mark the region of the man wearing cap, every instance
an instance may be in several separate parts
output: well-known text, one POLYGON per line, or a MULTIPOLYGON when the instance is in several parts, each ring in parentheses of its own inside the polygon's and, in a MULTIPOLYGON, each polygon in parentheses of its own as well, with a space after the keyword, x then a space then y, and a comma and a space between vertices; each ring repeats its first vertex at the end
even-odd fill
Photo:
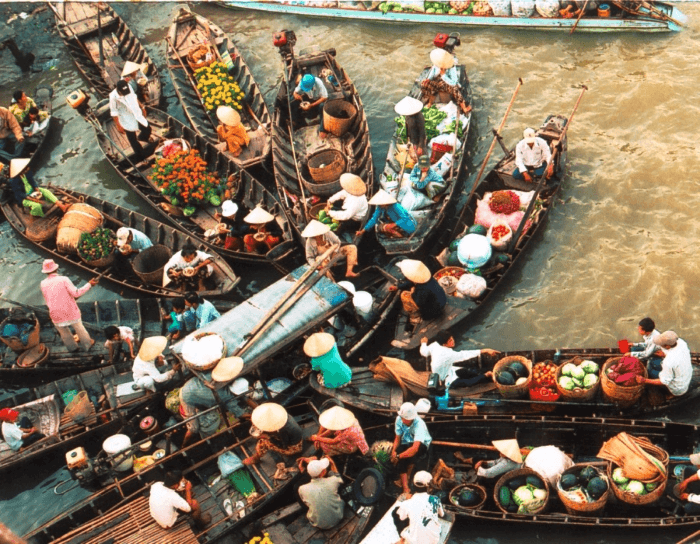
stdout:
POLYGON ((216 147, 230 153, 237 158, 242 152, 243 147, 248 146, 250 142, 250 137, 247 132, 241 121, 240 114, 230 106, 219 106, 216 113, 217 117, 221 123, 217 126, 216 131, 221 144, 216 147))
MULTIPOLYGON (((194 326, 196 330, 221 317, 221 315, 211 302, 208 301, 199 296, 196 292, 189 292, 185 294, 185 304, 187 308, 187 313, 191 314, 191 317, 194 321, 194 326)), ((186 315, 184 319, 188 319, 186 315)))
POLYGON ((352 412, 344 407, 334 406, 324 411, 319 418, 319 431, 310 437, 317 449, 321 449, 324 455, 330 457, 336 455, 351 454, 359 451, 361 455, 365 455, 369 449, 363 430, 352 412))
POLYGON ((123 79, 118 81, 115 88, 111 91, 109 96, 110 114, 119 132, 125 135, 134 152, 135 162, 139 162, 145 158, 144 151, 140 141, 148 142, 151 134, 151 128, 146 118, 146 111, 127 82, 123 79))
POLYGON ((308 508, 307 518, 312 526, 322 530, 330 529, 335 526, 343 519, 344 511, 344 503, 338 492, 338 488, 342 485, 343 481, 335 464, 331 459, 325 457, 319 460, 313 460, 308 463, 306 469, 312 481, 299 487, 299 497, 308 508))
POLYGON ((57 271, 59 267, 52 259, 46 259, 42 266, 42 273, 47 275, 40 285, 43 296, 48 308, 51 319, 60 336, 62 341, 69 351, 76 351, 78 346, 70 329, 72 327, 79 339, 81 345, 85 351, 89 351, 95 342, 90 336, 82 323, 80 310, 75 300, 83 295, 92 287, 98 284, 98 278, 93 278, 78 290, 68 277, 58 275, 57 271))
POLYGON ((496 440, 492 441, 493 445, 500 454, 499 459, 490 461, 486 460, 478 461, 474 466, 477 472, 477 476, 487 478, 496 478, 510 471, 522 468, 523 464, 523 457, 517 439, 508 439, 506 440, 496 440))
POLYGON ((8 408, 4 408, 0 411, 1 431, 2 437, 12 451, 18 452, 30 445, 45 437, 45 436, 36 429, 29 418, 24 416, 20 419, 18 411, 8 408))
POLYGON ((55 204, 64 214, 71 205, 64 204, 48 189, 38 186, 38 184, 29 168, 30 158, 17 158, 10 161, 10 176, 9 183, 15 202, 19 205, 28 209, 30 214, 35 217, 44 217, 45 213, 43 203, 55 204))
POLYGON ((421 101, 410 96, 406 96, 395 105, 395 112, 399 115, 403 115, 405 119, 406 132, 410 150, 414 162, 417 162, 418 158, 425 153, 427 145, 427 140, 425 126, 425 119, 422 112, 424 105, 421 101))
POLYGON ((457 60, 452 54, 441 48, 437 48, 430 52, 430 59, 433 64, 426 78, 421 83, 421 99, 428 107, 432 105, 437 94, 441 92, 449 94, 454 102, 458 105, 461 111, 466 114, 472 110, 471 105, 467 105, 460 89, 459 74, 457 67, 457 60))
POLYGON ((367 222, 364 227, 356 232, 358 236, 371 229, 378 223, 377 231, 390 237, 401 238, 411 235, 416 229, 417 225, 415 220, 410 213, 402 205, 398 203, 394 197, 381 188, 369 201, 369 205, 375 205, 376 209, 371 217, 367 222))
POLYGON ((516 167, 512 174, 514 179, 532 182, 534 177, 539 178, 546 172, 547 179, 553 175, 553 165, 551 162, 552 154, 549 145, 544 139, 537 137, 533 128, 526 128, 523 133, 523 138, 516 146, 516 157, 515 161, 516 167))
POLYGON ((447 297, 442 287, 432 276, 427 266, 420 261, 406 259, 396 264, 407 280, 396 286, 390 286, 389 290, 405 289, 401 292, 401 299, 404 311, 408 314, 412 323, 418 323, 423 319, 428 320, 438 317, 442 314, 447 303, 447 297))
POLYGON ((420 191, 424 191, 427 196, 433 200, 437 200, 437 197, 446 190, 446 185, 442 176, 433 169, 432 169, 428 155, 422 155, 411 172, 410 176, 410 180, 413 188, 420 191))
POLYGON ((366 195, 366 185, 359 176, 349 173, 343 173, 340 177, 340 183, 342 190, 336 193, 329 198, 327 202, 326 209, 327 215, 333 219, 340 222, 340 226, 339 230, 354 232, 360 228, 362 222, 367 215, 369 207, 366 195), (335 206, 342 203, 342 207, 339 209, 335 206))
POLYGON ((395 466, 400 475, 400 483, 404 493, 410 496, 410 490, 408 484, 408 473, 412 471, 416 462, 427 458, 429 447, 432 439, 425 423, 418 415, 414 403, 406 402, 399 409, 394 428, 395 432, 395 437, 392 448, 391 461, 395 466))
POLYGON ((687 501, 683 506, 686 514, 696 516, 700 514, 700 470, 697 469, 700 467, 700 453, 694 453, 689 456, 690 463, 694 466, 685 466, 683 473, 683 480, 679 485, 678 495, 680 500, 687 501))
POLYGON ((211 521, 211 515, 207 513, 202 513, 199 503, 192 495, 192 483, 185 479, 180 471, 168 471, 163 482, 155 482, 150 488, 149 507, 150 514, 160 527, 168 529, 175 525, 178 515, 178 510, 186 513, 190 513, 195 523, 196 527, 200 530, 204 529, 211 521))
POLYGON ((294 456, 302 452, 303 444, 303 431, 293 417, 289 416, 286 410, 279 404, 268 402, 255 408, 251 415, 252 424, 262 432, 257 441, 255 454, 245 459, 242 463, 249 465, 258 463, 266 452, 273 451, 286 456, 294 456))
POLYGON ((231 200, 227 200, 222 203, 222 210, 220 214, 216 213, 216 218, 221 222, 217 225, 219 241, 225 249, 229 250, 240 251, 243 247, 243 237, 250 231, 250 227, 243 219, 247 214, 244 206, 231 200))
POLYGON ((0 161, 8 165, 12 159, 20 157, 24 148, 24 135, 21 127, 16 118, 10 110, 0 106, 0 161), (8 146, 12 146, 13 152, 8 151, 8 146))
POLYGON ((205 290, 204 280, 213 274, 213 260, 211 255, 199 250, 190 242, 186 242, 180 251, 174 254, 164 266, 164 275, 172 281, 178 286, 182 286, 195 287, 195 290, 205 290), (185 275, 184 270, 189 268, 195 269, 195 274, 189 277, 185 275))
POLYGON ((177 365, 174 365, 172 369, 162 373, 157 368, 165 365, 165 360, 162 354, 167 344, 167 338, 163 336, 155 336, 144 340, 135 359, 132 370, 134 382, 142 389, 146 389, 152 392, 156 392, 156 383, 165 383, 176 375, 177 365))
POLYGON ((281 230, 278 225, 274 222, 275 216, 271 214, 259 206, 258 206, 243 219, 255 232, 244 235, 244 242, 245 250, 250 253, 254 253, 265 254, 281 242, 281 230))
MULTIPOLYGON (((341 246, 340 240, 331 230, 330 226, 319 221, 315 220, 311 220, 302 232, 302 237, 306 238, 305 249, 306 259, 309 266, 314 266, 319 258, 325 254, 329 249, 334 248, 346 257, 346 277, 356 277, 360 275, 353 270, 357 264, 358 256, 357 247, 353 244, 348 244, 341 246)), ((326 257, 324 264, 334 255, 332 254, 326 257)))
POLYGON ((294 89, 292 106, 293 122, 297 122, 302 113, 299 110, 306 112, 302 115, 307 118, 319 117, 319 136, 324 139, 327 135, 324 129, 323 118, 323 109, 322 105, 328 98, 328 91, 322 80, 310 74, 306 74, 301 79, 297 87, 294 89))
POLYGON ((428 489, 433 477, 428 471, 418 471, 413 480, 414 484, 419 491, 409 498, 401 502, 393 514, 396 524, 396 516, 401 520, 409 519, 409 526, 400 532, 401 539, 400 544, 436 544, 440 543, 441 526, 438 518, 444 517, 445 513, 439 497, 429 494, 428 489))
POLYGON ((311 334, 303 346, 304 353, 311 358, 311 365, 313 370, 319 372, 318 380, 321 385, 327 388, 331 389, 343 387, 349 384, 352 378, 352 370, 342 359, 338 351, 337 344, 332 334, 322 332, 311 334))
POLYGON ((687 343, 683 340, 673 331, 666 331, 652 340, 664 353, 662 368, 657 379, 644 378, 643 376, 636 376, 637 383, 644 383, 652 385, 666 386, 672 396, 681 396, 687 392, 693 375, 693 371, 690 352, 687 343))

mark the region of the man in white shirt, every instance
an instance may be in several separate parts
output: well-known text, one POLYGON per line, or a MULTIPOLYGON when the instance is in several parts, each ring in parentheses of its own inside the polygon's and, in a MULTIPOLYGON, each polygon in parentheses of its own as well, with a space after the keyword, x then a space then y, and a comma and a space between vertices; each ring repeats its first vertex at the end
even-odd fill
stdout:
POLYGON ((548 143, 544 139, 537 137, 533 128, 526 128, 523 134, 524 138, 516 145, 516 168, 512 174, 514 179, 532 182, 534 177, 539 178, 546 172, 547 178, 551 177, 553 173, 553 164, 551 164, 552 153, 548 143))
POLYGON ((196 249, 194 245, 187 241, 180 251, 174 254, 164 266, 164 280, 166 278, 173 282, 176 287, 184 287, 189 291, 201 291, 206 289, 205 280, 212 275, 214 269, 212 265, 213 261, 212 256, 202 251, 196 249), (193 274, 189 276, 184 271, 189 268, 194 270, 193 274))
POLYGON ((162 528, 167 529, 171 527, 177 522, 178 510, 191 514, 198 529, 203 529, 211 520, 211 516, 207 514, 202 514, 199 503, 192 496, 192 484, 182 476, 181 471, 172 471, 167 473, 163 482, 156 482, 151 486, 149 502, 149 508, 151 516, 162 528), (184 497, 179 494, 184 493, 184 497))
POLYGON ((340 184, 343 190, 336 193, 328 199, 326 209, 328 216, 341 223, 339 229, 353 233, 360 229, 362 221, 367 217, 368 209, 368 201, 366 195, 366 185, 359 176, 349 173, 343 173, 340 178, 340 184), (333 204, 342 201, 342 209, 333 208, 333 204))
POLYGON ((454 351, 455 340, 447 331, 440 331, 436 336, 435 341, 429 345, 426 337, 421 339, 420 354, 425 357, 430 357, 431 372, 439 375, 441 380, 447 386, 462 387, 472 385, 489 378, 491 373, 481 373, 477 370, 470 368, 454 368, 454 363, 465 361, 476 358, 481 354, 496 355, 501 352, 490 349, 454 351))
POLYGON ((110 113, 119 132, 125 134, 134 152, 135 162, 139 162, 145 158, 144 151, 139 141, 148 142, 151 132, 151 128, 147 121, 145 108, 139 101, 136 95, 125 80, 120 80, 109 96, 110 113), (135 132, 139 131, 138 138, 135 132))
POLYGON ((20 419, 20 415, 18 411, 8 408, 3 408, 0 412, 0 427, 2 438, 8 445, 12 451, 16 452, 36 442, 44 437, 32 424, 31 420, 25 416, 20 419))
POLYGON ((156 383, 163 383, 171 379, 175 374, 177 370, 176 365, 172 369, 164 373, 159 372, 158 367, 164 365, 165 361, 162 353, 167 344, 167 338, 163 336, 155 336, 144 340, 134 361, 132 371, 134 380, 139 387, 146 389, 152 392, 156 391, 156 383))
POLYGON ((686 342, 678 337, 676 333, 672 331, 666 331, 655 338, 654 343, 661 348, 665 355, 663 361, 661 370, 658 379, 651 379, 637 376, 637 382, 655 385, 662 385, 667 387, 672 396, 680 396, 686 393, 688 389, 693 375, 693 371, 690 352, 686 342))

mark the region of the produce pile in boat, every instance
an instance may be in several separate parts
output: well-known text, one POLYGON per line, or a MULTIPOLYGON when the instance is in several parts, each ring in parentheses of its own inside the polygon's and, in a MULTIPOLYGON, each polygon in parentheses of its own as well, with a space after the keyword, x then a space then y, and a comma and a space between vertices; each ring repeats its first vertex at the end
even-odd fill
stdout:
POLYGON ((201 94, 204 105, 207 110, 212 111, 216 110, 219 106, 229 106, 238 110, 242 110, 242 101, 244 94, 233 77, 229 75, 226 65, 222 62, 216 61, 207 66, 195 70, 194 74, 197 81, 197 88, 201 94))
POLYGON ((582 389, 589 389, 595 386, 599 379, 599 365, 592 361, 583 361, 579 366, 572 363, 564 364, 561 371, 561 376, 559 379, 559 384, 563 389, 571 391, 577 388, 582 389))

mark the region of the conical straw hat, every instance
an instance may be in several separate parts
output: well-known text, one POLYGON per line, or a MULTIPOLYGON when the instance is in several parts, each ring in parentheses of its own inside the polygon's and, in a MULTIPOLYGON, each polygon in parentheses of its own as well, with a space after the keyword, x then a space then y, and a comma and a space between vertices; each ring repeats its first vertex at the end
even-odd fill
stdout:
POLYGON ((125 64, 121 74, 121 78, 122 77, 129 75, 139 70, 140 70, 145 74, 148 68, 148 64, 146 63, 141 64, 135 63, 131 61, 127 61, 125 64))
POLYGON ((418 284, 423 284, 428 282, 431 277, 430 271, 425 264, 420 261, 407 259, 397 263, 397 265, 408 280, 418 284))
POLYGON ((406 96, 398 102, 395 106, 395 111, 397 114, 406 116, 413 115, 423 110, 424 104, 419 100, 410 96, 406 96))
POLYGON ((17 159, 12 159, 10 163, 10 178, 14 177, 18 175, 26 168, 30 161, 30 158, 19 158, 17 159))
POLYGON ((142 344, 139 350, 138 355, 139 358, 144 361, 151 361, 160 356, 167 345, 168 341, 165 336, 153 336, 145 339, 142 344))
POLYGON ((393 204, 397 202, 395 198, 381 188, 369 201, 369 205, 388 205, 393 204))
POLYGON ((251 224, 264 224, 269 222, 273 220, 275 217, 260 207, 257 207, 249 213, 244 219, 245 222, 251 224))
POLYGON ((218 119, 224 124, 228 126, 234 127, 240 125, 241 119, 239 113, 232 108, 228 106, 219 106, 216 113, 218 119))
POLYGON ((310 357, 319 357, 326 354, 333 348, 336 343, 335 338, 330 333, 313 333, 306 341, 303 348, 306 355, 310 357))
POLYGON ((340 176, 340 184, 343 189, 350 194, 354 196, 360 196, 366 194, 366 186, 362 179, 358 176, 354 174, 349 173, 345 173, 340 176))
POLYGON ((309 238, 322 235, 330 232, 330 226, 320 222, 316 220, 311 220, 304 229, 301 234, 303 238, 309 238))
POLYGON ((354 414, 348 409, 339 406, 335 406, 325 411, 320 415, 319 420, 320 425, 326 429, 337 431, 344 430, 352 426, 356 421, 354 414))
POLYGON ((288 415, 284 407, 275 403, 265 403, 255 408, 251 415, 251 419, 254 426, 265 432, 276 432, 283 428, 286 424, 288 415))
POLYGON ((492 441, 493 446, 503 455, 508 458, 517 463, 522 463, 522 456, 519 445, 517 439, 507 439, 505 440, 496 440, 492 441))
POLYGON ((451 69, 454 65, 454 58, 452 54, 443 49, 438 48, 431 51, 430 56, 431 61, 436 67, 444 69, 451 69))
POLYGON ((221 359, 212 372, 212 380, 219 382, 227 382, 237 377, 243 368, 244 362, 241 357, 233 356, 221 359))

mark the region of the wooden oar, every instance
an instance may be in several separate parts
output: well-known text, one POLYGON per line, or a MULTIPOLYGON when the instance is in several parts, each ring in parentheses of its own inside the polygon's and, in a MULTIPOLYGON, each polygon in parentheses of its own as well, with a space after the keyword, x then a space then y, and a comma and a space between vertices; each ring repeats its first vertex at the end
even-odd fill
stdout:
POLYGON ((452 162, 450 166, 450 170, 449 179, 452 180, 454 171, 454 165, 456 161, 457 149, 458 137, 458 133, 460 126, 460 113, 458 108, 456 114, 455 125, 455 144, 453 152, 452 162))
POLYGON ((677 542, 676 544, 691 544, 697 542, 700 538, 700 531, 696 531, 687 537, 677 542))
MULTIPOLYGON (((530 214, 536 202, 537 198, 547 179, 547 175, 548 165, 545 170, 539 181, 534 194, 508 247, 508 254, 513 252, 530 214)), ((550 164, 554 167, 560 148, 562 142, 565 137, 574 115, 577 110, 584 93, 588 89, 586 85, 582 85, 582 90, 570 116, 567 120, 566 124, 556 143, 551 157, 550 164)))
POLYGON ((480 444, 460 443, 444 441, 435 441, 435 440, 431 442, 433 445, 440 446, 460 448, 465 448, 482 450, 491 451, 499 451, 493 446, 480 444))
POLYGON ((181 57, 178 53, 172 41, 169 36, 166 36, 165 39, 172 49, 174 55, 177 59, 180 65, 183 69, 187 77, 190 82, 192 87, 204 108, 204 101, 202 96, 194 80, 192 75, 188 69, 184 64, 181 57))
POLYGON ((398 176, 398 180, 396 188, 396 196, 398 196, 402 182, 409 153, 408 143, 406 150, 403 162, 398 176))
POLYGON ((585 0, 584 4, 582 8, 579 13, 578 17, 575 23, 571 29, 569 34, 573 34, 573 33, 576 29, 586 9, 589 0, 585 0))

